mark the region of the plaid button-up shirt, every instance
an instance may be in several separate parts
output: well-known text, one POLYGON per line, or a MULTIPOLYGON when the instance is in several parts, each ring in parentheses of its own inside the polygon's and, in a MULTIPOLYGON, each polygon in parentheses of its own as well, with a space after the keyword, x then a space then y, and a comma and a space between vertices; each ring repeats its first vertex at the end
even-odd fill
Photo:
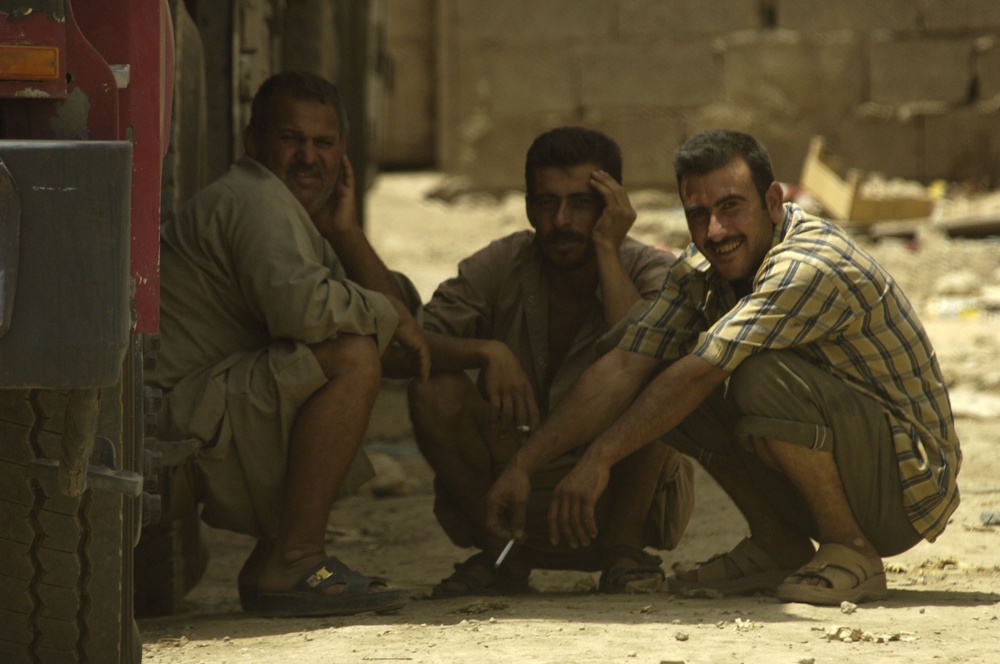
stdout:
POLYGON ((728 283, 722 279, 693 244, 676 261, 657 300, 621 340, 620 348, 671 361, 691 353, 726 371, 733 371, 748 356, 770 349, 792 349, 883 405, 889 418, 903 486, 905 508, 915 528, 929 541, 935 540, 960 502, 956 479, 962 459, 946 387, 934 350, 912 306, 892 277, 837 225, 807 214, 794 204, 786 204, 783 222, 775 227, 772 246, 753 279, 753 292, 739 300, 728 283))

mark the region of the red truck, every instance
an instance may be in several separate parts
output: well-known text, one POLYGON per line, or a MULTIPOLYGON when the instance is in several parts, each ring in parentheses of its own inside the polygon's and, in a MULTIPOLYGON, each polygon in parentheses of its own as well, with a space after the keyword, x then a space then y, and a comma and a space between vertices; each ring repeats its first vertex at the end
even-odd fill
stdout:
POLYGON ((139 662, 142 649, 133 617, 133 551, 143 523, 157 507, 143 478, 154 476, 142 448, 157 396, 143 387, 142 375, 158 325, 158 242, 161 165, 168 141, 173 77, 173 40, 167 0, 0 0, 0 662, 139 662))
POLYGON ((159 305, 158 242, 160 217, 173 214, 200 188, 224 172, 240 150, 239 138, 255 87, 276 69, 313 67, 339 84, 353 119, 351 157, 362 183, 371 174, 377 140, 378 106, 387 61, 381 49, 384 11, 380 0, 209 0, 0 0, 0 663, 45 662, 135 663, 141 661, 141 644, 134 616, 172 614, 205 567, 197 509, 190 496, 172 495, 170 478, 197 447, 196 441, 161 441, 156 437, 159 394, 143 385, 143 372, 155 359, 159 305))

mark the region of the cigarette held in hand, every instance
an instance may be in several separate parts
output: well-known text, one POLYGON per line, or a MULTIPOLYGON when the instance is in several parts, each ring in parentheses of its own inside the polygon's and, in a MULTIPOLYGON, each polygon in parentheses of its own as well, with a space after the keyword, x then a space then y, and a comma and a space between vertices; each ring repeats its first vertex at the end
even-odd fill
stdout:
POLYGON ((498 569, 509 553, 516 540, 510 539, 498 557, 494 565, 494 569, 498 569))

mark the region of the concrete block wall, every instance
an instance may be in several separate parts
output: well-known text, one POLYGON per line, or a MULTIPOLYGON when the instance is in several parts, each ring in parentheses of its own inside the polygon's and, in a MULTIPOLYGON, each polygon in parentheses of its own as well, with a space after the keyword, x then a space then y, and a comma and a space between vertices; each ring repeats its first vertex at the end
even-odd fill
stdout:
POLYGON ((434 0, 435 88, 435 149, 438 166, 450 174, 466 177, 474 188, 497 191, 522 187, 524 154, 535 135, 557 125, 582 124, 608 131, 624 148, 626 184, 632 187, 673 188, 672 152, 682 140, 697 131, 722 125, 751 132, 769 146, 779 179, 796 181, 812 135, 821 134, 847 165, 923 181, 970 178, 994 187, 1000 183, 1000 0, 504 0, 434 0))
POLYGON ((434 57, 434 23, 433 0, 390 0, 385 2, 386 20, 385 48, 390 49, 390 60, 382 152, 382 166, 394 168, 425 168, 434 165, 434 57))

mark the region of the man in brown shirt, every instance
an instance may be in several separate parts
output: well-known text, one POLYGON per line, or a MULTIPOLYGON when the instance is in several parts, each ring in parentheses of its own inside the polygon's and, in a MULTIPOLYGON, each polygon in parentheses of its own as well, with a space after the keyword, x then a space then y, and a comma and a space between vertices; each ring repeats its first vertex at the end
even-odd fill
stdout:
POLYGON ((409 397, 418 445, 436 473, 436 516, 455 544, 481 549, 433 589, 435 596, 516 592, 526 589, 531 568, 602 570, 600 589, 610 592, 657 588, 664 577, 657 557, 643 551, 644 547, 673 548, 686 525, 692 503, 690 464, 668 446, 651 446, 619 464, 603 513, 608 529, 591 546, 575 550, 548 543, 545 520, 551 490, 575 463, 579 450, 565 455, 534 475, 534 516, 526 544, 516 547, 498 568, 493 565, 505 544, 485 530, 485 493, 523 439, 565 395, 581 373, 620 338, 628 322, 637 318, 660 288, 674 256, 626 237, 636 215, 621 184, 622 163, 619 147, 603 133, 577 127, 563 127, 538 136, 528 152, 526 170, 526 212, 534 231, 526 230, 501 238, 461 262, 458 276, 442 284, 424 310, 424 327, 431 350, 433 375, 427 384, 414 384, 409 397), (479 370, 478 385, 464 371, 479 370))
POLYGON ((412 353, 426 376, 427 348, 420 329, 402 301, 404 293, 369 244, 356 220, 353 171, 344 153, 347 126, 335 86, 311 74, 289 73, 274 76, 262 85, 253 102, 251 121, 244 134, 246 153, 227 174, 198 194, 179 217, 162 226, 162 346, 152 382, 165 390, 165 416, 175 435, 197 438, 204 445, 195 460, 196 490, 206 523, 258 537, 258 543, 238 579, 243 607, 270 615, 327 615, 398 609, 408 598, 403 590, 387 590, 383 581, 358 574, 325 552, 324 536, 330 508, 335 497, 371 477, 371 468, 359 449, 380 383, 383 353, 393 340, 412 353))

